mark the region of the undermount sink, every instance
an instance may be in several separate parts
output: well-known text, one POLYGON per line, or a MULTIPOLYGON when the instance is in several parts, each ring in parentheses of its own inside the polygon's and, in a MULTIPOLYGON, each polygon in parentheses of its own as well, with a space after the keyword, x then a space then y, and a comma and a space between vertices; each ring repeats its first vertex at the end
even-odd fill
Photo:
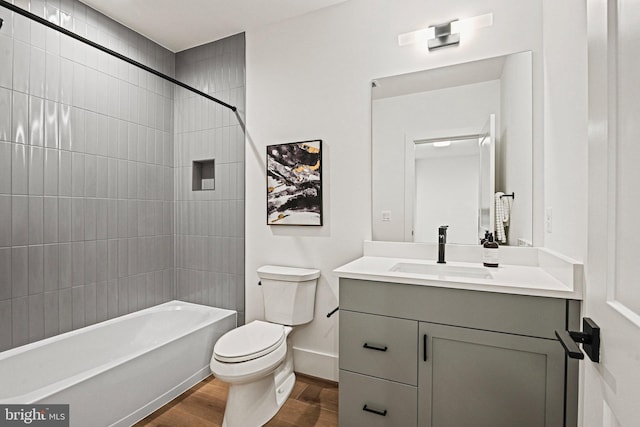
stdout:
POLYGON ((493 277, 487 269, 482 267, 459 266, 455 266, 444 264, 436 264, 410 263, 402 262, 394 265, 390 270, 391 271, 406 273, 430 275, 449 277, 471 278, 482 279, 492 279, 493 277))

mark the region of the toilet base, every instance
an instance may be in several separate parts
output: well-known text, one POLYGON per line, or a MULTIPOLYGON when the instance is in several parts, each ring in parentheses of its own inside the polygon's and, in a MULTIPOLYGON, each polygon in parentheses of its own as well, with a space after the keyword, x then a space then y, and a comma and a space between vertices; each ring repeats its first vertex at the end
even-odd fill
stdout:
POLYGON ((289 348, 284 362, 272 373, 258 380, 249 383, 239 384, 230 384, 226 407, 222 427, 260 427, 273 418, 290 395, 295 383, 295 375, 293 371, 293 364, 292 353, 289 348))

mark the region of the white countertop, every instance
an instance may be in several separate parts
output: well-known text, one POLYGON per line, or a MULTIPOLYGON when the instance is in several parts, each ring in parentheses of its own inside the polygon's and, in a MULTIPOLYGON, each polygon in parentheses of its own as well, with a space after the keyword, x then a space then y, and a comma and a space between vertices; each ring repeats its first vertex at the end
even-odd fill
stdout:
MULTIPOLYGON (((555 262, 545 263, 552 264, 552 268, 546 268, 536 265, 501 265, 496 268, 485 268, 492 275, 491 279, 444 276, 433 274, 399 272, 390 270, 398 263, 428 264, 437 265, 435 260, 408 258, 398 258, 382 256, 364 256, 333 270, 338 277, 356 279, 459 289, 557 298, 582 300, 582 265, 578 263, 567 262, 560 258, 555 262), (557 274, 560 269, 562 274, 557 274)), ((446 265, 451 266, 483 268, 482 263, 472 262, 448 261, 446 265)), ((550 258, 548 251, 543 257, 550 258)))

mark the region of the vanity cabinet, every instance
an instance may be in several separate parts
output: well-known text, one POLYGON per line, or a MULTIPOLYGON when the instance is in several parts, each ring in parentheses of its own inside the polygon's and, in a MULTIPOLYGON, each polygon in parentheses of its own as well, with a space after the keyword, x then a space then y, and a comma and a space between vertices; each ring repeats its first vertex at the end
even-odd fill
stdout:
POLYGON ((579 320, 579 303, 573 300, 475 291, 340 278, 340 426, 418 426, 422 427, 573 426, 577 425, 577 363, 565 360, 565 353, 553 334, 556 329, 576 328, 579 320))

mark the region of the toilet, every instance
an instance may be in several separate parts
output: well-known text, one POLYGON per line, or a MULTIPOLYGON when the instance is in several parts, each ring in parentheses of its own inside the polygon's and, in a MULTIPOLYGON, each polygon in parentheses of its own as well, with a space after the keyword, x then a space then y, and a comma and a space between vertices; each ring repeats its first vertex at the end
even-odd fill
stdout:
POLYGON ((222 427, 258 427, 264 424, 274 416, 289 396, 295 382, 292 351, 290 337, 294 326, 304 324, 313 320, 316 286, 320 271, 316 269, 299 268, 265 265, 257 270, 263 292, 265 321, 256 320, 228 332, 216 342, 210 364, 211 370, 214 376, 230 385, 222 427))

